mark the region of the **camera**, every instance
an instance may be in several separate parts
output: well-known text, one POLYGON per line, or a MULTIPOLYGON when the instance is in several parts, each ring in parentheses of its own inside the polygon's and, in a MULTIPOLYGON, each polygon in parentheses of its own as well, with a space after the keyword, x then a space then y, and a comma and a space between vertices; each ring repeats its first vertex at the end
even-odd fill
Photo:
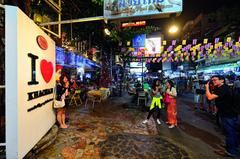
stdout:
POLYGON ((199 84, 207 84, 208 82, 208 80, 199 80, 199 84))
POLYGON ((212 80, 201 80, 200 79, 199 84, 204 84, 204 85, 208 83, 209 81, 209 84, 213 84, 212 80))

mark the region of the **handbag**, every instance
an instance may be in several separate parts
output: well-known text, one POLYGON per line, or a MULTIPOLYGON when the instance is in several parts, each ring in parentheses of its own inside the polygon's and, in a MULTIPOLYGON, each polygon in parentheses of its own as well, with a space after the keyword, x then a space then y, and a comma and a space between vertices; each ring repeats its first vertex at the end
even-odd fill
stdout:
POLYGON ((63 98, 61 101, 55 100, 54 102, 54 106, 53 107, 57 109, 57 108, 61 108, 65 106, 65 102, 63 98))
POLYGON ((163 102, 167 104, 170 103, 170 98, 168 93, 165 93, 163 101, 165 101, 163 102))
POLYGON ((59 101, 55 99, 56 89, 57 88, 54 88, 53 99, 54 99, 53 104, 53 108, 58 109, 59 108, 63 108, 65 105, 65 99, 64 101, 65 97, 64 95, 64 98, 63 98, 59 101))

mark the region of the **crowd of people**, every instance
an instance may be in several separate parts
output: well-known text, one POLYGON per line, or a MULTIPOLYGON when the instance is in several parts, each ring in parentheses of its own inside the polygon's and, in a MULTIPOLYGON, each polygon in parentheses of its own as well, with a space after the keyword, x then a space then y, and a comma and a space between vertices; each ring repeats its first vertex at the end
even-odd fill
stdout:
MULTIPOLYGON (((218 75, 214 75, 208 80, 191 79, 190 82, 180 82, 184 83, 183 88, 176 89, 177 86, 174 87, 174 82, 171 80, 167 80, 167 82, 156 80, 153 84, 151 89, 148 89, 147 93, 151 95, 151 104, 147 105, 149 106, 149 110, 147 118, 141 123, 146 124, 154 112, 157 111, 157 124, 161 124, 161 111, 166 110, 167 117, 166 122, 169 126, 169 128, 174 128, 177 124, 177 108, 176 99, 179 89, 184 89, 188 94, 190 89, 190 92, 194 94, 195 109, 198 109, 210 113, 215 116, 217 120, 217 124, 222 128, 226 137, 225 142, 224 149, 217 150, 217 153, 222 154, 226 154, 233 157, 236 156, 239 146, 240 139, 238 127, 239 127, 238 122, 240 103, 240 77, 235 77, 234 80, 230 80, 224 76, 218 75), (238 96, 233 100, 236 93, 238 96), (163 109, 165 105, 166 109, 163 109)), ((135 90, 135 94, 142 90, 139 82, 136 82, 135 88, 140 88, 135 90)), ((180 94, 184 94, 184 91, 180 90, 180 94)), ((146 90, 144 85, 144 90, 146 90)))

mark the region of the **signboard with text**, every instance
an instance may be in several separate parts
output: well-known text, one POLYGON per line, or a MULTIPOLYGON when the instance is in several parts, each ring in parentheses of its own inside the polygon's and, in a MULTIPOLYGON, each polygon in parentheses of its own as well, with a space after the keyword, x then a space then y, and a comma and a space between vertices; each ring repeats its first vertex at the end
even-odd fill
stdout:
POLYGON ((136 17, 142 16, 153 15, 170 13, 174 13, 181 12, 182 10, 182 0, 104 0, 104 18, 109 19, 136 17))
POLYGON ((148 54, 153 54, 160 53, 161 49, 160 51, 161 47, 161 38, 159 37, 155 37, 157 38, 147 38, 145 42, 145 46, 146 50, 145 53, 148 54))
POLYGON ((55 84, 55 42, 45 33, 27 16, 19 9, 16 7, 10 6, 6 6, 6 64, 6 141, 7 158, 23 158, 34 146, 49 130, 55 122, 55 114, 52 107, 53 101, 53 95, 55 84))
POLYGON ((142 34, 134 36, 133 40, 132 41, 132 46, 135 48, 145 47, 146 34, 142 34))

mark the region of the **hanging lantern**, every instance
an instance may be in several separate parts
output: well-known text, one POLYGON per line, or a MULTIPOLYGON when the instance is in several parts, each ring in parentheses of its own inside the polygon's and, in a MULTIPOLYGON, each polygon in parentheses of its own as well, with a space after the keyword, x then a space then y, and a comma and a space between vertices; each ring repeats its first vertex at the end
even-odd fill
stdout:
POLYGON ((193 40, 192 44, 195 45, 197 44, 197 39, 193 39, 193 40))
POLYGON ((176 40, 172 40, 172 44, 173 46, 176 45, 176 40))
POLYGON ((229 43, 231 41, 231 37, 227 37, 227 42, 229 43))
POLYGON ((208 39, 204 39, 203 42, 203 44, 207 44, 208 43, 208 39))
POLYGON ((196 48, 199 52, 201 48, 201 43, 200 45, 197 45, 196 48))
POLYGON ((232 45, 234 46, 232 47, 235 53, 237 50, 237 49, 236 45, 232 45))
POLYGON ((164 46, 161 46, 161 48, 160 52, 163 52, 164 50, 164 46))
POLYGON ((211 43, 210 47, 211 51, 213 49, 213 45, 211 43))
POLYGON ((206 50, 210 48, 210 43, 209 43, 204 46, 206 50))
POLYGON ((228 47, 229 45, 229 43, 227 41, 224 46, 224 47, 228 47))
POLYGON ((164 40, 163 42, 163 46, 167 45, 167 41, 164 40))
MULTIPOLYGON (((182 45, 186 45, 186 40, 182 40, 182 45)), ((240 38, 240 37, 239 36, 239 38, 240 38)), ((239 40, 239 42, 240 42, 240 41, 239 40)))
POLYGON ((180 51, 179 51, 178 52, 177 56, 179 56, 183 53, 180 51))
POLYGON ((137 56, 140 57, 141 57, 141 52, 137 52, 137 56))
POLYGON ((168 52, 172 51, 173 46, 170 45, 167 49, 167 53, 168 52))

